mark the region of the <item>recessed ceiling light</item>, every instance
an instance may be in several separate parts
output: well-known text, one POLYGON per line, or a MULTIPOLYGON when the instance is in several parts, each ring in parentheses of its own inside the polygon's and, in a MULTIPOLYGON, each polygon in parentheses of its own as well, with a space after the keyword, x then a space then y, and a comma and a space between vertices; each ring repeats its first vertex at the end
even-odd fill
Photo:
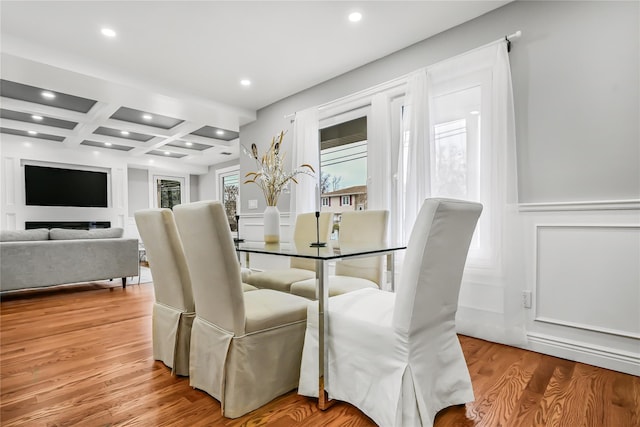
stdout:
POLYGON ((55 98, 56 95, 53 93, 49 91, 43 91, 41 94, 44 98, 51 99, 55 98))
POLYGON ((143 119, 148 121, 152 119, 153 117, 149 114, 144 114, 142 117, 143 119))
POLYGON ((241 85, 247 87, 251 85, 251 81, 247 79, 242 79, 240 82, 241 85))
POLYGON ((191 142, 185 142, 185 145, 187 146, 191 146, 194 144, 191 142))
POLYGON ((30 130, 27 132, 31 135, 37 135, 38 133, 38 132, 31 130, 30 130))
POLYGON ((112 143, 108 142, 105 142, 104 145, 107 146, 112 146, 112 143))
POLYGON ((43 120, 43 117, 38 115, 33 115, 31 116, 33 120, 39 121, 43 120))
POLYGON ((352 22, 359 22, 362 18, 362 14, 358 12, 354 12, 349 14, 348 19, 352 22))
POLYGON ((127 131, 122 130, 124 131, 121 131, 121 134, 125 136, 127 136, 131 133, 127 131))
POLYGON ((101 29, 101 32, 104 36, 112 38, 116 36, 116 32, 113 29, 107 28, 106 27, 101 29))
POLYGON ((151 158, 148 162, 149 164, 153 164, 154 162, 153 158, 152 160, 151 158))
POLYGON ((217 135, 223 135, 225 134, 224 130, 218 129, 216 132, 217 135))
POLYGON ((469 112, 471 113, 469 114, 474 115, 479 115, 480 113, 479 111, 475 110, 469 112))
POLYGON ((22 144, 26 147, 31 147, 32 144, 29 142, 25 142, 22 144))
POLYGON ((164 154, 164 155, 169 156, 171 153, 169 151, 165 151, 164 154))

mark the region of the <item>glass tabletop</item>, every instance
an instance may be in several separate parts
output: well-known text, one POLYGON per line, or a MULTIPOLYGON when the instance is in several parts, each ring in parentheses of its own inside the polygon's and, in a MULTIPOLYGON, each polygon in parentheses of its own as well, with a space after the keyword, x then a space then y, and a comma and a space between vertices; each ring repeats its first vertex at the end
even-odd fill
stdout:
POLYGON ((277 243, 273 244, 258 242, 242 242, 236 244, 236 252, 264 254, 280 256, 295 257, 320 260, 329 260, 345 258, 353 258, 376 255, 377 254, 382 255, 396 251, 406 249, 406 246, 396 245, 362 245, 352 244, 346 245, 343 243, 340 248, 335 246, 329 241, 325 247, 311 247, 310 244, 298 245, 291 243, 285 245, 277 243))

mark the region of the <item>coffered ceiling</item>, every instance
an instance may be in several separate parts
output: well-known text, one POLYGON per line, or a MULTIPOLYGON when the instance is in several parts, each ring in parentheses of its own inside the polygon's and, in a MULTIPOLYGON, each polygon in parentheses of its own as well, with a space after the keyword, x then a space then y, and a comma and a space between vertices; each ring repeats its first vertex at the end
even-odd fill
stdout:
POLYGON ((0 5, 1 95, 0 128, 2 141, 43 141, 63 147, 117 152, 142 163, 159 156, 171 161, 203 166, 238 158, 238 134, 240 126, 255 120, 257 109, 372 61, 499 7, 509 1, 136 1, 1 1, 0 5), (351 22, 346 18, 353 10, 362 13, 361 22, 351 22), (106 28, 113 30, 116 36, 106 37, 100 31, 106 28), (247 87, 239 84, 244 78, 252 82, 247 87), (45 98, 45 90, 56 96, 45 98))

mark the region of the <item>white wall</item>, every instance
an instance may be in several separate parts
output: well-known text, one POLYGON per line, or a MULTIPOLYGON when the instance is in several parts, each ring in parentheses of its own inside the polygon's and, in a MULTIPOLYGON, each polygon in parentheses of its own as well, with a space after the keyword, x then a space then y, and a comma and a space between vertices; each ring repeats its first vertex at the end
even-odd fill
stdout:
POLYGON ((129 204, 128 209, 128 213, 129 217, 133 217, 136 211, 150 208, 149 193, 149 171, 145 169, 132 168, 128 168, 128 200, 129 204))
POLYGON ((69 149, 60 148, 58 143, 3 134, 0 144, 0 229, 24 229, 26 221, 110 221, 113 227, 123 227, 127 237, 139 237, 133 216, 136 210, 149 208, 153 202, 153 180, 156 175, 180 177, 185 180, 185 190, 186 202, 191 201, 190 194, 198 192, 198 188, 192 189, 193 176, 201 171, 202 167, 184 165, 171 159, 160 158, 152 164, 145 165, 140 158, 131 157, 123 153, 80 146, 69 149), (29 161, 46 162, 60 167, 89 166, 110 170, 111 203, 108 208, 55 207, 25 206, 24 181, 24 163, 29 161))
MULTIPOLYGON (((259 111, 257 121, 240 128, 240 142, 246 147, 255 141, 262 153, 273 135, 283 129, 293 133, 290 121, 285 115, 340 98, 390 80, 521 30, 524 36, 514 41, 510 55, 516 113, 519 197, 527 257, 525 266, 527 278, 521 290, 533 292, 533 306, 525 313, 529 342, 525 347, 541 352, 640 375, 640 278, 636 254, 640 245, 640 131, 638 124, 640 101, 640 2, 548 2, 518 1, 348 73, 280 101, 259 111)), ((502 311, 501 289, 477 288, 460 296, 460 306, 484 318, 493 318, 502 311)), ((257 222, 265 204, 256 186, 241 185, 243 220, 257 222), (246 205, 250 198, 261 202, 257 210, 249 211, 246 205)), ((241 175, 253 169, 251 160, 241 156, 241 175)), ((282 212, 288 211, 289 197, 282 197, 278 206, 282 212)))
POLYGON ((128 213, 127 165, 120 157, 113 157, 106 153, 94 154, 94 150, 64 150, 51 145, 59 143, 31 141, 26 146, 24 142, 10 142, 3 136, 1 151, 2 199, 0 205, 1 216, 0 221, 0 229, 25 229, 25 221, 110 221, 113 227, 124 227, 128 213), (62 167, 73 167, 75 164, 110 169, 111 186, 110 206, 106 208, 58 207, 25 206, 24 169, 23 162, 29 160, 56 164, 62 167))

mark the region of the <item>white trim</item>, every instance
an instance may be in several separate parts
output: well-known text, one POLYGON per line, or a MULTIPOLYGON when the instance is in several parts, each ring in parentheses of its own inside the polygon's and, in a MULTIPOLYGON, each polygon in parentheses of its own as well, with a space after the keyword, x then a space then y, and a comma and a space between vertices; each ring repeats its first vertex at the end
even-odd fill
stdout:
POLYGON ((150 171, 152 179, 149 180, 150 186, 150 205, 154 208, 159 208, 157 193, 158 180, 174 180, 180 182, 181 188, 181 204, 189 203, 190 200, 188 196, 190 191, 189 186, 189 174, 183 175, 170 175, 160 172, 150 171))
MULTIPOLYGON (((262 211, 261 213, 244 213, 240 214, 241 219, 263 219, 264 215, 262 211)), ((288 220, 290 216, 290 212, 281 212, 280 215, 281 219, 286 217, 288 220)), ((286 224, 281 222, 281 226, 282 225, 286 224)))
POLYGON ((571 322, 547 317, 535 316, 534 321, 557 325, 590 331, 619 336, 636 339, 640 339, 640 334, 632 332, 620 330, 601 327, 589 325, 584 323, 576 322, 571 322))
MULTIPOLYGON (((235 165, 223 168, 216 169, 215 176, 215 183, 216 181, 215 190, 215 199, 222 202, 222 199, 220 194, 221 184, 222 184, 221 177, 228 175, 233 174, 233 172, 237 172, 240 179, 240 167, 239 163, 235 165)), ((239 207, 241 206, 240 201, 240 195, 238 192, 237 205, 239 207)), ((239 178, 239 180, 239 186, 241 183, 239 178)))
POLYGON ((542 212, 565 211, 581 211, 604 210, 640 210, 640 199, 630 199, 628 200, 579 201, 553 202, 521 203, 518 206, 520 212, 542 212))
POLYGON ((640 375, 640 354, 610 348, 574 340, 552 336, 545 334, 529 332, 527 335, 529 343, 525 348, 534 351, 554 356, 615 370, 637 376, 640 375))

